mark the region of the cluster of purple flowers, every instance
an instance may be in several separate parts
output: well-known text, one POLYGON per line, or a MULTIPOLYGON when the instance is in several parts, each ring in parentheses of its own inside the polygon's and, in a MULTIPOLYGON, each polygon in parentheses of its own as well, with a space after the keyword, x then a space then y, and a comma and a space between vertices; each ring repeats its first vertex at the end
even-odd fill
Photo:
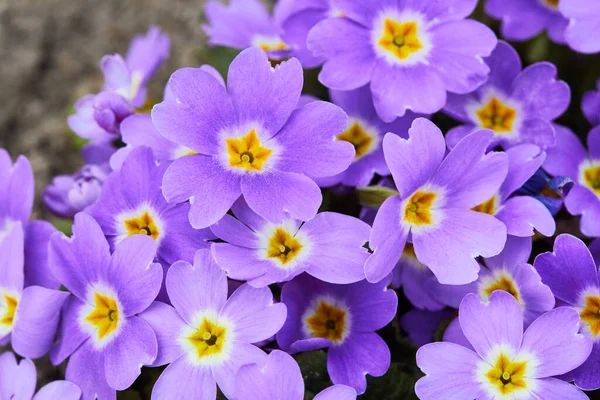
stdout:
MULTIPOLYGON (((230 65, 226 80, 211 66, 177 69, 166 86, 163 100, 148 111, 146 85, 169 53, 169 38, 156 27, 134 39, 125 59, 118 54, 102 58, 103 91, 80 98, 68 123, 75 133, 88 141, 82 152, 86 165, 72 176, 57 176, 43 194, 44 205, 57 216, 74 220, 70 238, 43 221, 29 221, 34 199, 33 171, 22 155, 14 164, 7 152, 0 149, 0 344, 13 347, 0 356, 0 399, 116 399, 117 393, 132 386, 144 369, 164 366, 152 388, 152 399, 215 399, 218 392, 234 400, 304 399, 304 382, 295 354, 326 349, 330 386, 313 398, 351 400, 367 391, 367 375, 381 377, 389 370, 393 356, 380 331, 397 319, 399 288, 415 309, 401 316, 399 324, 418 349, 415 362, 424 374, 414 388, 420 399, 586 399, 583 390, 600 389, 600 310, 600 240, 589 246, 572 235, 558 235, 552 252, 540 254, 530 263, 533 239, 556 234, 555 215, 562 210, 580 218, 580 231, 589 238, 600 237, 600 126, 589 131, 586 148, 571 130, 554 122, 569 106, 572 94, 552 63, 540 62, 524 68, 516 51, 483 24, 467 18, 477 6, 477 0, 279 0, 272 15, 256 0, 231 0, 229 5, 211 1, 206 7, 210 43, 243 49, 230 65), (323 195, 343 191, 373 195, 358 217, 331 211, 323 195), (55 366, 66 362, 65 377, 36 391, 34 359, 47 355, 55 366), (319 81, 329 89, 331 103, 303 95, 303 68, 320 67, 319 81), (427 116, 441 111, 461 124, 444 134, 427 116)), ((486 0, 486 12, 502 21, 503 37, 524 41, 547 28, 551 38, 581 52, 600 52, 600 3, 589 0, 486 0)), ((592 91, 583 97, 582 109, 591 124, 600 125, 600 94, 592 91)))

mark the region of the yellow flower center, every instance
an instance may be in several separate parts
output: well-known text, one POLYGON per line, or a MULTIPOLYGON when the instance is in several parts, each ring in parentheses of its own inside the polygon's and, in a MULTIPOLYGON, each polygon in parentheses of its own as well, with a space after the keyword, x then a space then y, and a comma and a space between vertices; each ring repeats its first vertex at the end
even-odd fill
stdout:
POLYGON ((581 320, 587 324, 590 332, 593 337, 599 336, 600 332, 600 296, 586 296, 585 301, 585 307, 581 310, 580 315, 581 320))
POLYGON ((195 349, 198 360, 205 358, 209 356, 221 354, 223 350, 224 344, 227 339, 227 330, 225 327, 221 326, 205 317, 199 327, 191 336, 187 337, 187 340, 192 344, 195 349))
POLYGON ((481 289, 480 288, 481 295, 484 300, 488 300, 492 293, 497 290, 502 290, 510 294, 520 303, 521 301, 519 292, 512 278, 504 274, 500 275, 495 277, 490 281, 486 281, 481 289))
POLYGON ((591 189, 595 193, 600 196, 600 165, 595 165, 584 170, 583 175, 585 185, 591 189))
POLYGON ((14 297, 4 293, 4 305, 3 314, 0 314, 0 324, 10 328, 12 327, 16 310, 18 304, 18 300, 14 297))
POLYGON ((419 191, 413 194, 407 203, 404 214, 404 219, 410 223, 416 225, 428 225, 432 223, 431 208, 433 203, 437 196, 437 194, 433 192, 427 192, 419 191))
POLYGON ((284 265, 292 261, 300 252, 303 246, 300 241, 293 236, 287 231, 281 227, 277 227, 268 244, 267 257, 279 260, 282 265, 284 265))
POLYGON ((498 99, 496 97, 492 97, 490 101, 476 112, 477 117, 479 118, 480 124, 483 128, 490 129, 497 133, 508 133, 513 131, 513 127, 517 112, 515 109, 504 104, 498 99))
POLYGON ((550 7, 550 8, 554 8, 554 9, 558 8, 559 4, 559 0, 542 0, 544 4, 550 7))
POLYGON ((336 136, 336 139, 346 141, 350 143, 354 146, 355 150, 355 159, 358 159, 367 154, 371 150, 373 143, 373 139, 363 128, 360 123, 355 122, 344 131, 340 134, 336 136))
POLYGON ((85 317, 85 321, 89 322, 96 330, 97 334, 97 339, 101 340, 116 330, 118 327, 120 319, 120 311, 116 300, 108 296, 96 292, 94 295, 94 299, 95 305, 93 310, 85 317))
POLYGON ((148 211, 145 211, 142 215, 124 221, 125 227, 127 232, 129 236, 137 234, 141 234, 151 236, 155 241, 160 237, 160 232, 155 221, 148 211))
POLYGON ((254 128, 248 134, 239 139, 233 138, 226 139, 227 150, 229 157, 229 165, 233 167, 244 169, 248 171, 262 171, 264 163, 267 161, 272 153, 272 150, 262 146, 254 128))
POLYGON ((405 60, 410 56, 418 52, 423 46, 418 35, 418 25, 415 21, 399 22, 386 18, 384 22, 384 28, 383 33, 379 41, 379 46, 385 50, 386 50, 401 60, 405 60))
POLYGON ((347 312, 341 309, 324 301, 321 301, 313 314, 306 319, 306 323, 311 332, 314 337, 327 339, 334 343, 340 343, 344 338, 345 329, 347 324, 346 322, 347 312))
POLYGON ((527 363, 524 361, 511 361, 505 354, 501 353, 496 360, 495 364, 491 368, 485 375, 489 381, 498 391, 501 395, 506 395, 527 389, 527 385, 524 377, 527 369, 527 363))
POLYGON ((488 214, 490 215, 494 215, 496 210, 496 203, 495 196, 489 199, 483 203, 472 208, 473 211, 475 211, 488 214))

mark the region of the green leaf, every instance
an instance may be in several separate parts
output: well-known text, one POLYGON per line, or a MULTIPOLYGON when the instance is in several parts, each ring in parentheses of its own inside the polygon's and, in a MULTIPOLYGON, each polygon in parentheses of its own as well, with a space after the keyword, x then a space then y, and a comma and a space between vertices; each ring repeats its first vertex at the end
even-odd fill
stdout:
POLYGON ((385 200, 390 197, 395 195, 399 195, 399 191, 382 186, 369 186, 365 187, 357 187, 359 201, 362 206, 378 209, 385 200))

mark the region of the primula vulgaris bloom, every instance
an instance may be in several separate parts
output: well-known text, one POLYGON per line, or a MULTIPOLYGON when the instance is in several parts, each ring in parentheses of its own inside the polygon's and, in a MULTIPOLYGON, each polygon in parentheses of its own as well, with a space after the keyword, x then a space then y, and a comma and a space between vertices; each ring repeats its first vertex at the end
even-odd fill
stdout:
POLYGON ((390 352, 388 346, 375 332, 388 324, 395 317, 398 301, 395 292, 387 288, 389 278, 374 285, 364 281, 348 285, 334 285, 323 282, 304 274, 285 284, 281 294, 281 301, 287 306, 288 314, 285 324, 277 334, 277 342, 283 350, 294 352, 308 351, 328 347, 327 367, 332 383, 352 386, 360 395, 366 391, 366 375, 381 376, 387 371, 390 365, 390 352))
POLYGON ((581 321, 581 332, 593 340, 593 349, 587 361, 578 368, 565 375, 563 379, 570 381, 574 380, 576 385, 585 390, 594 390, 600 388, 600 372, 597 367, 600 362, 600 285, 598 275, 598 269, 590 252, 582 241, 570 235, 563 234, 558 236, 555 241, 553 253, 545 253, 538 256, 535 260, 534 265, 541 277, 543 282, 549 286, 558 300, 564 304, 574 308, 579 314, 581 321))
POLYGON ((563 16, 559 9, 559 0, 487 0, 485 6, 486 12, 494 18, 502 20, 501 31, 503 37, 510 40, 520 41, 527 40, 536 36, 545 30, 553 41, 561 44, 565 43, 564 33, 569 21, 563 16))
MULTIPOLYGON (((304 380, 300 368, 294 359, 286 353, 279 350, 274 350, 266 357, 262 359, 263 363, 245 365, 240 368, 236 376, 235 400, 254 400, 258 399, 273 400, 304 400, 304 380)), ((334 385, 317 394, 313 400, 356 400, 356 392, 353 388, 343 385, 334 385)))
POLYGON ((131 235, 147 235, 158 244, 157 260, 166 267, 179 260, 192 261, 196 250, 209 247, 207 240, 215 238, 209 229, 193 229, 188 220, 189 203, 168 204, 162 195, 160 187, 168 162, 157 164, 151 149, 147 147, 137 147, 129 155, 119 171, 114 172, 106 181, 99 199, 95 204, 88 208, 86 212, 94 217, 101 227, 113 247, 131 235))
POLYGON ((55 381, 43 386, 36 394, 37 375, 34 363, 29 359, 22 359, 19 364, 14 355, 10 352, 6 352, 0 355, 0 399, 23 400, 79 400, 81 396, 81 390, 74 383, 67 381, 55 381))
POLYGON ((287 281, 304 272, 326 282, 342 284, 357 282, 364 279, 364 264, 369 254, 364 245, 369 240, 370 229, 369 225, 354 217, 331 212, 322 212, 306 222, 288 218, 277 224, 267 221, 255 213, 240 199, 233 205, 232 210, 238 220, 227 214, 217 223, 211 227, 212 232, 227 243, 212 243, 212 251, 218 265, 227 272, 229 278, 239 280, 247 280, 250 285, 256 287, 263 287, 273 283, 287 281))
POLYGON ((46 288, 41 286, 26 286, 24 272, 25 254, 23 229, 20 222, 15 222, 7 236, 0 243, 0 345, 11 343, 14 350, 22 356, 32 358, 39 358, 50 350, 56 333, 59 321, 61 308, 68 297, 68 293, 46 288))
POLYGON ((550 212, 554 216, 559 212, 563 205, 564 199, 574 185, 573 181, 569 177, 560 176, 551 178, 543 169, 539 169, 515 194, 520 195, 530 196, 541 202, 550 212))
POLYGON ((394 134, 386 134, 383 141, 384 154, 400 195, 392 196, 385 200, 378 212, 373 225, 369 246, 374 251, 365 264, 366 278, 376 283, 390 273, 401 256, 409 235, 417 259, 431 269, 442 284, 464 284, 476 280, 480 265, 475 261, 476 256, 490 257, 502 252, 506 239, 506 225, 493 216, 472 210, 476 206, 490 199, 499 189, 506 176, 508 167, 507 155, 503 153, 485 153, 493 133, 487 130, 476 132, 466 137, 445 157, 446 143, 440 130, 431 122, 420 117, 413 122, 407 141, 394 134))
POLYGON ((560 0, 559 5, 559 9, 565 17, 570 20, 565 32, 565 37, 566 41, 571 48, 582 53, 595 53, 600 52, 600 42, 597 35, 600 31, 600 3, 594 0, 560 0))
POLYGON ((444 332, 450 323, 456 318, 457 314, 455 310, 446 309, 435 311, 430 311, 418 309, 412 309, 402 316, 399 320, 399 325, 408 335, 408 339, 414 346, 419 347, 432 342, 442 340, 444 332))
POLYGON ((600 236, 600 188, 600 127, 596 127, 589 132, 587 139, 588 150, 586 150, 576 135, 566 127, 556 125, 557 141, 556 146, 548 151, 543 167, 547 172, 554 176, 565 176, 573 180, 574 184, 565 200, 565 206, 571 215, 581 215, 580 228, 583 234, 593 237, 600 236))
POLYGON ((75 216, 72 239, 58 233, 51 237, 49 259, 53 273, 72 294, 64 305, 58 338, 49 356, 54 365, 60 364, 70 355, 66 370, 66 379, 75 383, 83 390, 82 399, 116 399, 116 390, 123 390, 129 387, 139 375, 141 367, 153 363, 157 354, 157 341, 154 331, 137 315, 150 306, 160 290, 163 274, 160 264, 152 262, 155 256, 157 245, 155 241, 145 235, 135 235, 122 241, 111 256, 109 246, 99 225, 90 215, 80 213, 75 216))
POLYGON ((327 87, 338 90, 352 90, 370 83, 375 107, 380 117, 385 121, 391 122, 398 116, 403 116, 407 110, 423 113, 432 113, 440 110, 446 102, 447 92, 465 94, 473 91, 487 79, 489 68, 481 58, 491 53, 497 41, 492 31, 481 23, 471 20, 464 20, 475 8, 477 0, 445 1, 426 0, 417 2, 409 0, 391 0, 362 1, 344 0, 335 4, 344 17, 333 16, 318 23, 308 34, 307 44, 316 56, 326 60, 318 79, 327 87))
POLYGON ((593 125, 593 126, 600 125, 600 78, 596 84, 596 90, 586 92, 583 97, 581 107, 584 114, 589 123, 593 125))
POLYGON ((353 163, 343 172, 332 177, 318 179, 317 182, 322 186, 331 186, 339 183, 349 186, 367 186, 375 175, 388 176, 390 172, 384 158, 382 146, 383 137, 386 133, 391 132, 407 138, 407 132, 412 122, 416 117, 413 113, 409 113, 391 123, 385 123, 378 116, 374 108, 371 92, 368 85, 358 89, 350 91, 330 91, 331 101, 342 108, 348 114, 349 119, 345 130, 336 136, 337 139, 349 142, 355 147, 355 157, 353 163))
POLYGON ((591 352, 592 341, 579 333, 579 318, 576 311, 566 307, 557 308, 539 317, 523 333, 523 318, 521 308, 513 296, 503 291, 495 291, 490 297, 488 302, 482 302, 478 295, 470 294, 461 303, 459 313, 460 325, 473 350, 451 342, 431 343, 420 348, 417 353, 417 364, 426 375, 417 382, 415 389, 417 395, 421 400, 508 399, 526 399, 563 400, 587 399, 586 395, 573 385, 556 378, 582 364, 591 352))
POLYGON ((251 47, 259 48, 268 53, 270 59, 278 60, 283 59, 293 54, 292 49, 282 38, 283 31, 281 25, 284 10, 276 4, 273 17, 260 0, 230 0, 228 6, 214 0, 208 2, 205 7, 206 16, 208 20, 208 24, 203 25, 204 30, 208 36, 210 44, 230 47, 242 50, 251 47))
POLYGON ((448 143, 451 148, 462 138, 477 129, 486 128, 494 131, 494 139, 490 145, 508 148, 520 143, 533 143, 544 149, 555 145, 555 134, 552 121, 566 111, 570 101, 570 87, 564 82, 556 79, 557 68, 549 62, 540 62, 527 67, 523 70, 518 53, 506 42, 498 42, 497 48, 484 60, 490 68, 490 75, 488 81, 474 92, 463 95, 450 95, 444 109, 445 112, 465 124, 449 131, 447 137, 448 143))
POLYGON ((296 110, 303 82, 301 64, 294 58, 272 68, 265 53, 253 47, 242 52, 231 64, 226 87, 211 74, 201 69, 186 68, 176 71, 170 79, 170 87, 177 101, 173 102, 166 101, 155 106, 152 113, 154 125, 163 136, 200 153, 175 160, 167 170, 163 181, 162 190, 168 202, 175 203, 191 200, 190 221, 195 228, 208 227, 219 220, 242 194, 250 207, 261 216, 274 222, 279 222, 287 217, 286 212, 293 218, 308 220, 315 215, 322 199, 320 189, 311 178, 332 176, 345 170, 355 156, 351 143, 334 139, 347 127, 347 116, 338 106, 324 102, 313 102, 296 110))
POLYGON ((173 307, 156 301, 141 317, 152 326, 157 336, 159 353, 154 365, 170 364, 163 372, 153 388, 152 398, 163 400, 215 400, 218 386, 228 398, 234 398, 237 371, 242 365, 258 363, 267 355, 253 344, 267 340, 281 328, 286 316, 286 307, 282 304, 274 304, 270 288, 255 289, 244 283, 227 299, 228 288, 226 274, 217 266, 208 250, 199 250, 194 257, 194 265, 181 261, 172 265, 167 274, 166 287, 173 307))

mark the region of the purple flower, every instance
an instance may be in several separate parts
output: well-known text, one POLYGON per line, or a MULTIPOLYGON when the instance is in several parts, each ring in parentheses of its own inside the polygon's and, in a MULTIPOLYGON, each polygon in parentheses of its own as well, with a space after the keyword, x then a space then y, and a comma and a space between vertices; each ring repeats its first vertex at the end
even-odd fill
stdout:
POLYGON ((506 42, 498 42, 497 48, 484 60, 490 68, 489 80, 475 92, 464 95, 450 95, 443 111, 465 124, 449 131, 447 136, 448 144, 452 147, 462 138, 476 129, 485 128, 494 130, 494 139, 489 147, 501 146, 508 148, 520 143, 533 143, 544 149, 553 147, 555 143, 555 134, 552 121, 566 111, 570 101, 570 89, 566 83, 556 79, 557 71, 555 66, 548 62, 539 62, 522 70, 521 61, 517 52, 506 42))
POLYGON ((559 12, 559 0, 487 0, 485 8, 487 13, 494 18, 502 20, 501 31, 503 37, 510 40, 521 41, 527 40, 536 36, 546 29, 548 35, 554 42, 562 44, 565 43, 564 33, 569 21, 559 12))
POLYGON ((43 386, 34 396, 37 380, 37 375, 34 363, 28 359, 23 359, 19 364, 12 352, 4 352, 0 357, 0 399, 29 400, 79 400, 81 396, 81 390, 74 383, 66 381, 55 381, 43 386))
MULTIPOLYGON (((236 382, 235 399, 240 400, 273 399, 304 400, 304 381, 299 367, 295 360, 288 354, 279 350, 275 350, 262 360, 263 364, 249 364, 241 367, 236 376, 236 382)), ((356 392, 353 388, 343 385, 334 385, 324 390, 315 396, 313 400, 356 400, 356 392)))
POLYGON ((540 201, 550 212, 554 217, 559 212, 563 205, 564 199, 574 184, 570 178, 560 176, 553 178, 544 172, 543 169, 539 169, 516 193, 518 195, 524 195, 531 196, 540 201))
POLYGON ((143 106, 146 96, 146 90, 145 85, 168 56, 170 49, 170 41, 168 35, 161 33, 158 27, 152 26, 145 35, 136 36, 132 41, 125 60, 119 54, 104 56, 101 62, 101 67, 105 81, 104 89, 118 94, 128 101, 133 107, 138 108, 143 106))
MULTIPOLYGON (((543 282, 551 288, 558 301, 576 310, 581 321, 581 332, 593 341, 593 349, 589 358, 578 368, 565 375, 563 379, 570 381, 574 380, 576 385, 585 390, 594 390, 600 388, 600 372, 597 367, 600 362, 600 317, 600 285, 598 277, 598 269, 590 252, 582 241, 570 235, 564 234, 558 236, 555 241, 553 253, 543 253, 536 258, 534 265, 541 277, 543 282)), ((553 334, 557 326, 551 327, 553 334)), ((572 359, 572 355, 567 358, 572 359)))
POLYGON ((192 229, 187 217, 190 207, 189 203, 168 204, 163 197, 160 188, 164 173, 170 163, 156 164, 151 148, 145 147, 137 147, 131 152, 119 171, 113 173, 105 182, 100 197, 97 202, 85 211, 97 221, 113 248, 126 238, 135 235, 144 235, 153 239, 158 245, 156 256, 158 261, 166 267, 179 260, 192 261, 196 250, 209 247, 207 240, 215 238, 209 229, 192 229))
POLYGON ((233 398, 236 381, 235 374, 242 365, 258 363, 266 357, 265 353, 253 344, 269 339, 281 328, 286 316, 286 307, 282 304, 274 304, 270 288, 255 289, 246 284, 239 287, 227 298, 227 279, 225 274, 214 262, 209 250, 199 250, 194 257, 194 265, 181 261, 172 265, 167 274, 166 285, 173 307, 156 301, 141 317, 156 330, 159 351, 154 366, 169 364, 153 387, 152 399, 172 400, 215 400, 218 386, 228 398, 233 398))
POLYGON ((441 334, 451 321, 456 320, 456 312, 449 309, 445 309, 437 311, 429 311, 417 309, 412 309, 402 316, 399 321, 401 328, 408 333, 408 340, 415 346, 420 347, 428 343, 442 340, 441 334))
POLYGON ((284 325, 276 335, 279 346, 284 350, 294 352, 308 351, 323 348, 328 348, 327 368, 333 384, 342 384, 353 387, 359 395, 366 391, 366 375, 381 376, 387 371, 390 365, 390 352, 387 345, 375 332, 388 324, 396 314, 398 300, 394 291, 387 289, 389 278, 374 285, 364 281, 348 285, 336 285, 325 283, 307 275, 301 275, 283 286, 281 300, 288 308, 288 316, 284 325))
POLYGON ((202 26, 208 36, 210 44, 230 47, 242 50, 251 47, 260 48, 268 54, 270 59, 279 60, 289 56, 291 48, 282 38, 281 18, 283 16, 276 5, 273 17, 259 0, 230 0, 227 6, 217 1, 209 1, 204 8, 209 23, 202 26))
MULTIPOLYGON (((459 308, 460 303, 467 294, 474 293, 481 297, 481 301, 487 301, 492 293, 497 290, 502 290, 514 296, 522 310, 525 327, 529 326, 540 315, 554 308, 555 304, 554 295, 548 286, 542 283, 540 276, 533 266, 527 264, 531 251, 531 241, 528 239, 509 236, 504 251, 497 256, 485 259, 479 277, 476 281, 466 285, 440 285, 434 277, 429 278, 425 284, 428 293, 443 304, 454 308, 459 308)), ((455 320, 452 324, 459 322, 455 320)))
POLYGON ((105 166, 93 165, 88 164, 83 167, 72 176, 66 175, 56 176, 44 192, 43 197, 44 205, 54 214, 60 217, 65 218, 72 219, 78 212, 82 211, 97 200, 100 195, 103 183, 110 173, 110 169, 105 166))
POLYGON ((166 101, 155 106, 152 113, 154 125, 164 137, 200 153, 175 160, 167 170, 163 181, 162 190, 168 202, 177 203, 191 199, 190 222, 195 229, 207 227, 218 221, 242 194, 252 211, 273 222, 279 222, 287 217, 286 210, 292 218, 307 220, 315 216, 322 199, 320 189, 311 178, 327 177, 340 173, 348 167, 354 156, 353 146, 348 142, 335 140, 335 136, 343 131, 347 124, 347 116, 339 107, 325 102, 314 102, 296 110, 302 87, 302 68, 297 60, 291 59, 272 68, 263 50, 253 48, 243 51, 231 64, 226 87, 211 74, 201 69, 185 68, 173 73, 169 84, 177 102, 166 101))
POLYGON ((120 124, 128 116, 133 114, 134 110, 125 98, 119 94, 108 91, 103 91, 96 95, 89 94, 79 99, 74 106, 76 113, 68 117, 68 125, 76 134, 95 143, 104 143, 111 142, 120 138, 120 124))
POLYGON ((77 384, 83 391, 83 400, 99 398, 106 399, 115 399, 117 390, 123 390, 129 387, 139 375, 142 366, 152 364, 157 356, 157 339, 151 327, 137 316, 151 305, 160 290, 163 274, 160 264, 152 263, 155 256, 157 245, 155 241, 145 235, 135 235, 122 241, 111 256, 109 246, 99 225, 91 216, 79 212, 75 217, 72 239, 58 233, 53 235, 50 242, 49 258, 52 271, 56 277, 72 294, 64 305, 58 337, 49 356, 54 365, 60 364, 70 356, 66 370, 66 379, 77 384))
POLYGON ((566 127, 556 125, 556 146, 548 151, 543 167, 547 172, 554 176, 565 176, 573 180, 574 184, 565 200, 565 206, 571 215, 581 215, 580 229, 583 234, 593 237, 600 237, 600 226, 598 222, 600 218, 600 127, 596 127, 589 132, 587 139, 588 151, 583 146, 576 135, 566 127))
POLYGON ((490 69, 481 58, 489 55, 495 46, 497 39, 491 30, 481 23, 471 20, 464 20, 475 8, 477 0, 451 1, 417 1, 402 0, 365 2, 365 1, 342 0, 336 2, 337 8, 345 17, 330 17, 318 23, 308 34, 307 45, 315 56, 326 60, 319 76, 319 81, 332 90, 353 90, 370 83, 375 108, 381 118, 388 123, 405 114, 406 110, 427 114, 439 111, 445 105, 447 92, 465 94, 473 91, 486 81, 490 69))
POLYGON ((304 272, 326 282, 344 284, 357 282, 364 279, 364 264, 369 254, 364 245, 369 240, 370 226, 354 217, 331 212, 324 212, 305 222, 289 218, 277 224, 266 221, 251 210, 243 200, 238 200, 231 208, 238 220, 227 214, 211 228, 214 234, 228 243, 212 243, 212 252, 218 265, 227 272, 229 278, 239 280, 247 280, 252 287, 263 287, 273 283, 287 281, 304 272))
POLYGON ((11 343, 14 350, 20 355, 30 358, 39 358, 49 351, 56 333, 59 321, 61 307, 68 297, 68 293, 50 289, 40 286, 25 286, 25 273, 24 268, 25 262, 24 233, 20 222, 15 222, 11 227, 4 240, 0 241, 0 346, 11 343))
POLYGON ((584 114, 589 123, 593 125, 593 126, 600 125, 600 78, 596 84, 596 90, 587 92, 583 95, 581 107, 584 114))
POLYGON ((568 25, 565 32, 565 38, 568 45, 573 49, 582 53, 596 53, 600 51, 600 41, 598 41, 598 33, 600 30, 600 3, 594 0, 561 0, 559 4, 559 8, 562 13, 569 21, 568 25))
POLYGON ((487 200, 498 191, 507 174, 508 162, 506 153, 484 153, 492 137, 492 131, 478 131, 466 137, 446 156, 446 143, 440 130, 431 122, 420 117, 413 122, 407 141, 394 134, 386 134, 383 141, 384 154, 400 195, 389 197, 382 205, 375 219, 369 245, 374 251, 365 264, 366 279, 377 282, 389 274, 401 256, 410 234, 416 258, 433 271, 440 282, 446 284, 465 284, 476 280, 480 266, 475 259, 477 256, 490 257, 500 253, 506 241, 506 225, 489 214, 473 211, 472 208, 487 200))
POLYGON ((367 186, 375 175, 387 176, 391 173, 385 162, 382 146, 383 136, 390 131, 402 137, 406 137, 409 128, 416 115, 409 112, 403 117, 397 119, 391 123, 385 123, 378 117, 373 105, 371 92, 367 85, 358 89, 350 91, 330 91, 331 101, 339 106, 348 114, 349 118, 346 128, 341 134, 337 135, 337 139, 349 142, 354 146, 355 154, 354 162, 343 172, 335 176, 316 180, 322 186, 330 186, 340 183, 349 186, 367 186))
POLYGON ((490 297, 489 302, 482 302, 479 296, 471 293, 462 301, 459 312, 460 325, 473 350, 454 343, 446 342, 426 344, 417 351, 417 365, 426 375, 417 382, 415 389, 417 396, 423 400, 443 399, 448 400, 513 398, 525 399, 536 398, 548 400, 555 399, 584 400, 588 397, 575 386, 556 378, 556 376, 569 372, 583 363, 590 353, 592 346, 590 339, 578 333, 579 319, 577 312, 567 307, 558 308, 543 315, 536 320, 523 333, 523 318, 521 308, 513 296, 503 291, 495 291, 490 297))

